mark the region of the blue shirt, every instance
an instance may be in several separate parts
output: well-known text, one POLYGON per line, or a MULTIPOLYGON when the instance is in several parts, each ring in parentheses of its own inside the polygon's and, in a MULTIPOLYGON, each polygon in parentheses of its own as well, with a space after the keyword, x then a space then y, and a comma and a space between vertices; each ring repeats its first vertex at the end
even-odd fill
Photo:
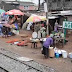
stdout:
POLYGON ((44 47, 49 48, 49 46, 53 44, 53 40, 50 36, 49 38, 47 38, 45 42, 43 44, 44 47))

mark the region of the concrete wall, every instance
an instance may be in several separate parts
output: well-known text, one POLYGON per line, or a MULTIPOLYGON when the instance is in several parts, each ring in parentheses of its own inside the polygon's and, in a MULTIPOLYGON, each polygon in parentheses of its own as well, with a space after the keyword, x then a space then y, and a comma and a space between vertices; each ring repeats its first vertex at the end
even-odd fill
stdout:
POLYGON ((58 9, 63 10, 64 7, 65 11, 67 9, 72 9, 72 1, 67 1, 63 0, 59 1, 58 0, 55 2, 52 1, 51 3, 50 1, 51 5, 50 7, 48 6, 51 10, 60 10, 58 9))
POLYGON ((0 8, 4 9, 6 11, 13 9, 18 9, 16 5, 13 5, 3 2, 0 3, 0 8))
POLYGON ((72 16, 67 16, 67 20, 70 21, 72 21, 72 16))

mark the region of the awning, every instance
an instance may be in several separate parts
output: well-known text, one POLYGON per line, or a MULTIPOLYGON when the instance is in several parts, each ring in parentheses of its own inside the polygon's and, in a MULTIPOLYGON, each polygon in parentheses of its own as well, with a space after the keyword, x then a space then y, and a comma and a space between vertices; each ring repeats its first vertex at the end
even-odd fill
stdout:
POLYGON ((58 16, 49 16, 48 19, 53 19, 58 18, 58 16))

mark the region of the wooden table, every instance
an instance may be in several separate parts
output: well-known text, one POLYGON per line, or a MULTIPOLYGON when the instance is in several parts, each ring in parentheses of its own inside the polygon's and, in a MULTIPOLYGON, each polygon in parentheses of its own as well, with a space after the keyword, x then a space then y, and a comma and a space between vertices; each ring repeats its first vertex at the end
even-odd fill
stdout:
POLYGON ((54 44, 56 47, 56 44, 60 44, 61 43, 63 47, 64 45, 64 38, 62 37, 54 37, 54 44))
POLYGON ((33 38, 30 39, 32 44, 31 43, 31 48, 37 48, 37 43, 41 40, 37 39, 31 39, 33 38))

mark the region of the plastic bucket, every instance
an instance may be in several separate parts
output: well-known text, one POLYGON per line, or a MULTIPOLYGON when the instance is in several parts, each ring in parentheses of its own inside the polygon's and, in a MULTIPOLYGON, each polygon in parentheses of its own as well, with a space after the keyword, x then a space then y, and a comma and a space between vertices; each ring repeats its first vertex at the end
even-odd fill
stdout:
POLYGON ((55 57, 57 52, 58 54, 58 50, 55 50, 55 57))
POLYGON ((58 49, 59 57, 62 57, 62 53, 60 49, 59 51, 58 49))
POLYGON ((58 58, 59 58, 59 53, 56 53, 55 57, 58 58))
POLYGON ((72 53, 69 53, 69 58, 71 58, 72 60, 72 53))
POLYGON ((67 58, 67 52, 66 51, 62 51, 62 56, 63 58, 67 58))

